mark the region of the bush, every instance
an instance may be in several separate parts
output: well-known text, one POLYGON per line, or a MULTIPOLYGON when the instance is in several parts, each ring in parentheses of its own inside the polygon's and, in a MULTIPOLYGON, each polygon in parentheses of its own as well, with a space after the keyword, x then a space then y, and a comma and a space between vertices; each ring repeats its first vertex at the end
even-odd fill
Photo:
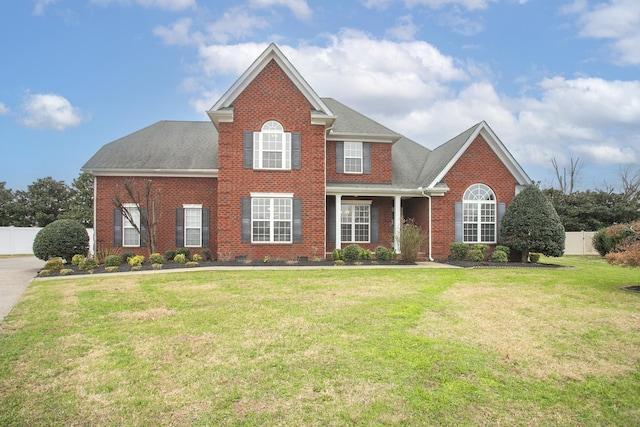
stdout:
POLYGON ((607 262, 613 265, 618 265, 630 267, 640 267, 640 240, 626 242, 618 246, 619 251, 606 254, 605 258, 607 262))
POLYGON ((51 272, 51 270, 46 269, 42 269, 38 274, 39 277, 45 277, 50 276, 51 272))
POLYGON ((450 244, 450 248, 451 258, 455 260, 465 260, 467 256, 470 247, 466 244, 461 242, 455 242, 450 244))
POLYGON ((60 271, 63 267, 63 259, 59 257, 54 257, 46 261, 44 268, 45 270, 56 271, 60 271))
POLYGON ((85 256, 81 254, 76 254, 72 257, 71 262, 71 264, 77 266, 78 266, 81 261, 85 259, 85 256))
POLYGON ((338 248, 335 248, 332 252, 332 258, 334 261, 343 260, 343 257, 342 250, 338 248))
POLYGON ((95 268, 97 264, 95 259, 91 258, 85 258, 79 263, 78 268, 83 271, 87 271, 92 270, 95 268))
POLYGON ((472 246, 468 253, 468 259, 475 262, 479 262, 484 261, 486 257, 486 253, 488 249, 488 246, 483 244, 477 244, 472 246))
POLYGON ((192 261, 188 261, 190 262, 186 262, 186 267, 189 268, 195 267, 198 266, 198 262, 192 261))
POLYGON ((174 262, 179 263, 184 263, 186 262, 186 258, 184 254, 176 254, 174 258, 173 259, 174 262))
POLYGON ((74 272, 74 270, 70 269, 61 269, 59 273, 61 276, 73 274, 74 272))
POLYGON ((335 261, 335 266, 344 266, 345 264, 344 260, 340 259, 336 260, 335 261))
POLYGON ((408 219, 402 224, 400 236, 400 251, 403 261, 407 263, 413 263, 418 259, 419 252, 425 238, 425 236, 421 229, 412 219, 408 219))
POLYGON ((118 266, 106 266, 105 268, 105 272, 110 273, 112 272, 116 272, 118 270, 118 266))
POLYGON ((494 250, 495 251, 500 251, 504 252, 507 256, 510 254, 510 249, 508 246, 502 245, 497 245, 494 250))
POLYGON ((161 254, 157 253, 154 253, 149 256, 149 261, 153 264, 163 264, 164 262, 164 258, 161 254))
POLYGON ((176 255, 181 254, 183 254, 187 260, 188 259, 191 257, 190 249, 188 248, 183 247, 176 250, 176 255))
POLYGON ((385 247, 383 246, 377 246, 375 249, 375 253, 376 259, 382 261, 386 261, 390 260, 391 256, 391 251, 385 247))
POLYGON ((534 263, 538 263, 541 256, 541 254, 539 253, 529 253, 529 262, 534 263))
POLYGON ((192 258, 192 259, 194 262, 198 262, 202 261, 202 256, 199 254, 194 254, 192 258))
POLYGON ((349 244, 349 245, 345 247, 342 251, 342 259, 346 262, 354 262, 358 260, 360 256, 362 249, 358 244, 349 244))
POLYGON ((49 224, 37 233, 32 247, 34 255, 38 258, 45 261, 53 257, 58 257, 62 258, 70 263, 75 254, 87 255, 89 246, 89 237, 84 226, 80 222, 69 219, 60 219, 49 224))
POLYGON ((204 248, 201 252, 202 255, 206 261, 211 261, 212 259, 212 255, 209 249, 208 248, 204 248))
POLYGON ((364 247, 361 251, 359 258, 359 259, 364 260, 370 260, 371 258, 371 253, 368 249, 364 249, 364 247))
POLYGON ((154 263, 153 262, 152 267, 153 270, 157 270, 162 269, 163 265, 162 263, 154 263))
POLYGON ((105 267, 117 267, 121 265, 121 256, 117 255, 110 255, 105 258, 104 263, 105 267))
POLYGON ((122 252, 121 259, 122 263, 126 264, 127 263, 129 262, 129 259, 135 256, 135 253, 128 251, 123 253, 122 252))
POLYGON ((595 233, 592 242, 595 249, 599 252, 602 257, 609 253, 614 251, 619 244, 629 237, 634 235, 635 233, 632 227, 626 224, 618 224, 599 230, 595 233))
POLYGON ((165 258, 167 261, 171 261, 175 258, 176 254, 176 251, 174 250, 168 250, 166 251, 165 252, 165 258))
POLYGON ((132 257, 131 256, 128 260, 128 264, 133 268, 134 267, 140 267, 145 260, 144 256, 140 255, 136 255, 132 257))
POLYGON ((494 262, 507 263, 508 261, 508 254, 502 250, 497 250, 497 249, 492 253, 491 260, 494 262))

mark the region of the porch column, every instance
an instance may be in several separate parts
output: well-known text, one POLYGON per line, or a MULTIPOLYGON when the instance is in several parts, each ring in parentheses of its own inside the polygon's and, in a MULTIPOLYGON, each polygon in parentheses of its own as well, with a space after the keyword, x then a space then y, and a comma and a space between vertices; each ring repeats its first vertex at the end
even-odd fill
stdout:
POLYGON ((396 253, 400 254, 400 245, 401 219, 401 196, 394 196, 394 216, 393 220, 394 226, 394 249, 396 253))
POLYGON ((335 247, 341 250, 341 195, 335 195, 335 216, 336 214, 335 221, 335 247))

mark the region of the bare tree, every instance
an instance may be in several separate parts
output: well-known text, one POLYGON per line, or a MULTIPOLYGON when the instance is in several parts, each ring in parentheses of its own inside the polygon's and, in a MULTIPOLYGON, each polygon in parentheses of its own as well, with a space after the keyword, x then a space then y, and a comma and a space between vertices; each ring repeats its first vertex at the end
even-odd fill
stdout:
POLYGON ((620 167, 619 173, 622 189, 622 194, 625 200, 630 201, 640 201, 640 167, 628 163, 627 165, 620 167))
POLYGON ((579 180, 579 174, 582 168, 582 164, 580 164, 580 159, 578 158, 574 161, 573 157, 570 160, 569 170, 564 166, 561 171, 554 156, 551 161, 554 168, 557 180, 558 180, 559 188, 564 194, 572 194, 579 180))
POLYGON ((140 181, 135 179, 127 179, 123 184, 126 195, 124 201, 118 193, 113 200, 114 205, 131 224, 147 247, 150 255, 156 252, 157 232, 157 225, 159 221, 161 212, 160 191, 153 188, 153 181, 149 179, 140 181), (135 204, 140 214, 140 224, 137 224, 133 215, 126 207, 126 203, 135 204))

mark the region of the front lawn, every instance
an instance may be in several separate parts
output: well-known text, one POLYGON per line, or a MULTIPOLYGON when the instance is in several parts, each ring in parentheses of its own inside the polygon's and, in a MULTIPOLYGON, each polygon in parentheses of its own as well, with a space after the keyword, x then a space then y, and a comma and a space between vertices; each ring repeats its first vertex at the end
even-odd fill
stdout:
POLYGON ((289 426, 414 425, 615 425, 640 425, 640 295, 619 290, 620 286, 640 284, 640 270, 610 266, 600 259, 570 257, 542 261, 577 266, 573 269, 347 269, 260 271, 199 271, 153 275, 73 277, 33 282, 16 308, 0 325, 0 425, 284 425, 289 426))

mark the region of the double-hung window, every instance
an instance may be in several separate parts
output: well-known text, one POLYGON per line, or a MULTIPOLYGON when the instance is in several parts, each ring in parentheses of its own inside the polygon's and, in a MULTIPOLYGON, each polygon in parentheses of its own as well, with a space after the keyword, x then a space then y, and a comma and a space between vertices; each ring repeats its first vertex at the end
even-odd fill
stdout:
POLYGON ((496 227, 497 222, 496 207, 496 200, 495 195, 489 187, 483 184, 474 184, 465 191, 463 198, 463 241, 469 243, 492 243, 496 242, 496 227))
POLYGON ((279 122, 271 120, 265 123, 260 132, 254 132, 253 136, 254 140, 253 149, 253 169, 278 169, 287 170, 291 169, 291 132, 285 132, 283 127, 279 122))
POLYGON ((344 203, 341 208, 341 240, 344 242, 356 242, 365 243, 370 242, 371 216, 371 207, 369 203, 360 203, 348 204, 344 203))
POLYGON ((346 141, 344 144, 344 173, 363 173, 363 143, 361 142, 346 141))
POLYGON ((128 212, 133 222, 132 224, 127 217, 123 215, 122 228, 123 235, 122 246, 127 247, 140 247, 140 235, 134 226, 133 223, 140 228, 140 209, 135 203, 128 203, 123 205, 124 209, 128 212))
POLYGON ((183 205, 184 211, 184 243, 185 247, 202 247, 202 205, 183 205))
POLYGON ((251 197, 251 242, 280 243, 292 243, 293 197, 251 197))

